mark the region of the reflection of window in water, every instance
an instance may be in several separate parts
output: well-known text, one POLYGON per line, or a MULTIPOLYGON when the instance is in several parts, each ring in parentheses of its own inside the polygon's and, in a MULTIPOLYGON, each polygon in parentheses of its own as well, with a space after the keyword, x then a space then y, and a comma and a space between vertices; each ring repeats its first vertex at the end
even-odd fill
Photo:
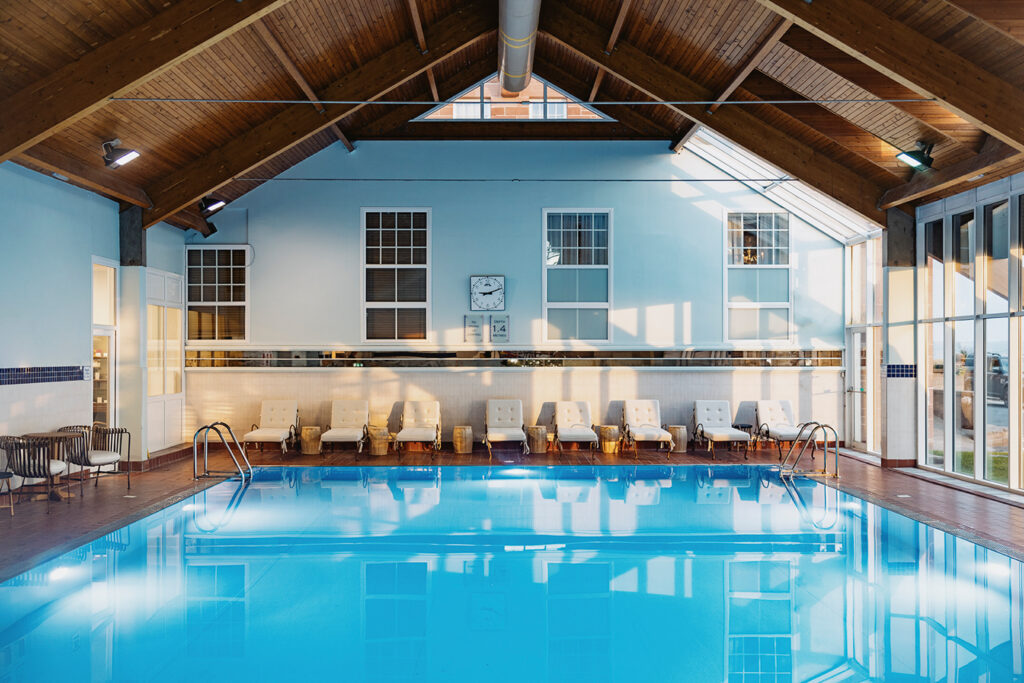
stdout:
POLYGON ((186 620, 189 656, 226 658, 244 656, 246 615, 246 568, 245 564, 219 565, 193 565, 186 567, 186 584, 187 606, 186 620))
POLYGON ((772 676, 771 681, 792 681, 792 614, 794 605, 793 594, 792 567, 790 561, 754 561, 734 560, 727 563, 727 591, 728 657, 727 670, 732 681, 735 675, 743 675, 742 680, 768 680, 763 674, 772 676))
POLYGON ((607 563, 563 563, 547 562, 548 659, 550 680, 585 680, 589 683, 610 680, 611 565, 607 563))
POLYGON ((428 564, 424 562, 366 562, 363 566, 364 573, 363 612, 366 659, 373 666, 375 680, 415 680, 426 672, 427 654, 426 645, 428 564))

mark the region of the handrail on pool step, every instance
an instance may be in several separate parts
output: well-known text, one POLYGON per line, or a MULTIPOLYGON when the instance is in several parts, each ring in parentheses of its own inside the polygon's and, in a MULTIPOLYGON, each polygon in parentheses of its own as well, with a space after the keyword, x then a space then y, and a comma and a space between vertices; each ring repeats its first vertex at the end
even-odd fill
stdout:
POLYGON ((244 483, 247 474, 251 482, 253 475, 253 469, 247 457, 245 450, 239 442, 230 426, 222 420, 211 424, 205 425, 196 430, 193 439, 193 466, 194 478, 207 477, 213 474, 225 474, 230 475, 235 473, 230 471, 211 471, 208 467, 208 436, 211 429, 219 436, 224 446, 236 467, 239 475, 244 483), (204 471, 201 476, 198 471, 198 441, 200 433, 203 433, 204 454, 204 471), (249 472, 245 471, 219 427, 224 427, 227 431, 238 450, 240 457, 249 472))
POLYGON ((838 450, 838 435, 836 430, 832 425, 811 421, 800 425, 797 437, 793 440, 789 449, 780 466, 780 475, 792 477, 796 474, 807 476, 822 476, 838 478, 839 455, 838 450), (796 468, 808 445, 812 447, 811 456, 812 461, 817 448, 816 435, 820 429, 824 442, 824 457, 822 470, 797 470, 796 468), (834 467, 832 472, 828 473, 829 439, 829 432, 831 432, 833 444, 834 467), (791 464, 790 459, 798 445, 801 446, 791 464))

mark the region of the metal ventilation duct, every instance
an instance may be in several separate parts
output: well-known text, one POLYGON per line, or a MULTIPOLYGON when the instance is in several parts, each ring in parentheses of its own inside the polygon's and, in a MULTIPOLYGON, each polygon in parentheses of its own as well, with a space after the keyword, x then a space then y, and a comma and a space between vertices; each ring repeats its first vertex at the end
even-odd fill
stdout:
POLYGON ((499 80, 502 90, 512 93, 522 92, 530 82, 540 11, 540 0, 500 0, 499 11, 498 51, 499 80))

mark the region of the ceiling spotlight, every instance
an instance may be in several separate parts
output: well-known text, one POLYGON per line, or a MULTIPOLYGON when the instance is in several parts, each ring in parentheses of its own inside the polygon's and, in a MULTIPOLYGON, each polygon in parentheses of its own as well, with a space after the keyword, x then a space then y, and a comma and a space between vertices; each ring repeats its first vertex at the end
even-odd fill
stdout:
POLYGON ((211 216, 223 208, 227 202, 223 200, 215 198, 211 196, 207 196, 200 200, 199 204, 202 216, 205 218, 211 216))
POLYGON ((102 143, 103 157, 106 166, 112 168, 117 168, 127 164, 136 159, 140 156, 139 151, 132 149, 120 148, 121 143, 120 139, 115 139, 102 143))
POLYGON ((915 170, 922 170, 931 168, 933 160, 930 154, 933 148, 932 144, 921 141, 916 142, 917 149, 912 151, 907 151, 901 152, 895 157, 900 161, 911 167, 915 170))

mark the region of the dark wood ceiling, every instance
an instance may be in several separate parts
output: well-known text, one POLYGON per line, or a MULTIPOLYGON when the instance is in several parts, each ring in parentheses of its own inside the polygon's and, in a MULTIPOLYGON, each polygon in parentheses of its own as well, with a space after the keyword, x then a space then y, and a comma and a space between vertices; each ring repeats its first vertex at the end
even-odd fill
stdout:
POLYGON ((414 122, 435 98, 448 99, 496 70, 496 13, 491 0, 230 0, 6 0, 0 7, 0 108, 9 114, 0 123, 0 156, 144 208, 146 224, 167 220, 182 227, 204 229, 194 204, 205 193, 233 200, 260 184, 247 178, 269 178, 340 139, 347 145, 368 139, 663 139, 676 145, 696 123, 712 128, 873 219, 882 221, 881 206, 912 206, 1024 168, 1024 135, 998 110, 1024 102, 1024 0, 817 0, 807 9, 789 0, 544 0, 534 73, 582 100, 789 100, 801 103, 705 106, 701 105, 604 106, 614 122, 414 122), (110 101, 111 94, 121 98, 283 100, 401 100, 425 104, 372 105, 110 101), (115 137, 143 153, 139 160, 116 171, 104 168, 99 143, 115 137), (914 177, 894 156, 921 140, 933 144, 934 170, 914 177), (874 49, 896 38, 920 50, 919 61, 892 65, 874 49), (942 83, 947 76, 991 106, 976 107, 942 83), (874 22, 872 37, 849 38, 859 18, 874 22), (820 102, 820 100, 917 99, 913 102, 820 102))

